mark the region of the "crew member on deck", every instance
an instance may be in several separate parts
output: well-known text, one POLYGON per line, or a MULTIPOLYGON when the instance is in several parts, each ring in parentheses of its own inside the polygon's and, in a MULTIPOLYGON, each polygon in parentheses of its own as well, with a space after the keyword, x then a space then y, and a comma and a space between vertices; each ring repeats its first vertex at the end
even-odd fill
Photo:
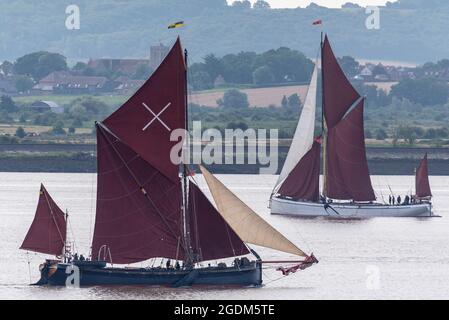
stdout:
POLYGON ((409 205, 410 201, 410 198, 407 194, 404 200, 404 205, 409 205))

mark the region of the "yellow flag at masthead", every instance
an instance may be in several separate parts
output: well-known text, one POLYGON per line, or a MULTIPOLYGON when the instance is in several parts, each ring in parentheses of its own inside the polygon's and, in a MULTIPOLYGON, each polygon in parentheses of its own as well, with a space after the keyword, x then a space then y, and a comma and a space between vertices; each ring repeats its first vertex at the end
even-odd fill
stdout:
POLYGON ((169 29, 173 29, 177 28, 182 27, 185 25, 184 22, 185 21, 180 21, 169 25, 168 28, 169 29))

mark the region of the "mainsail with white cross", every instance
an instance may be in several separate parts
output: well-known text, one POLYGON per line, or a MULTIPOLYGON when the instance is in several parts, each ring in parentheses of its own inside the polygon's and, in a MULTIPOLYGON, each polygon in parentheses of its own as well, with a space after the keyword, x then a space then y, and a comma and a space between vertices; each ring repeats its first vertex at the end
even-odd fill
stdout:
POLYGON ((134 150, 141 157, 169 179, 175 182, 179 180, 179 166, 174 164, 170 160, 170 150, 179 142, 170 140, 171 130, 180 129, 185 129, 186 115, 186 68, 179 38, 165 59, 147 82, 120 108, 105 120, 102 123, 125 144, 134 150))

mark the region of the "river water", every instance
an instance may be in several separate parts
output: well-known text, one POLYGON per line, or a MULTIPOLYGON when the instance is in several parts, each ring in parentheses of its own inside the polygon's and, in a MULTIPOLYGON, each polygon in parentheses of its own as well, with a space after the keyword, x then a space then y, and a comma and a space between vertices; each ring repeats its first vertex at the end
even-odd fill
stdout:
MULTIPOLYGON (((226 185, 274 226, 306 252, 313 252, 321 262, 311 268, 286 277, 272 269, 264 270, 264 286, 260 288, 232 289, 176 289, 153 287, 118 287, 62 288, 32 287, 28 285, 39 278, 38 266, 46 257, 40 254, 22 252, 18 249, 33 218, 38 197, 39 186, 42 181, 61 208, 69 210, 71 225, 70 237, 75 240, 78 252, 88 252, 94 220, 95 202, 95 174, 0 173, 0 299, 281 299, 434 299, 449 298, 449 177, 430 177, 434 196, 434 209, 442 218, 423 219, 407 218, 381 218, 366 220, 351 220, 301 219, 270 215, 267 206, 267 201, 277 177, 258 175, 228 175, 218 176, 226 185)), ((390 190, 403 196, 411 193, 415 178, 409 176, 373 176, 372 181, 379 198, 388 198, 390 190)), ((282 254, 267 249, 257 248, 258 253, 266 260, 284 258, 282 254)), ((194 177, 205 191, 205 185, 201 176, 194 177)))

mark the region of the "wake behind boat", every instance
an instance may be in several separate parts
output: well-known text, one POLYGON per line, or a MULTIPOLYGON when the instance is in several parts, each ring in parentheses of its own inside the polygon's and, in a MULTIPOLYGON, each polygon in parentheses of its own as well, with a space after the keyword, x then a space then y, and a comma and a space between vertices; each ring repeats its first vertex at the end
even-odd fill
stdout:
POLYGON ((285 163, 270 199, 271 214, 277 214, 312 217, 321 216, 339 218, 402 217, 432 217, 431 191, 429 187, 427 154, 416 171, 416 194, 395 205, 378 203, 371 183, 366 154, 363 117, 365 100, 354 88, 343 72, 332 50, 327 35, 321 43, 322 107, 322 137, 314 137, 319 63, 316 62, 308 92, 293 140, 285 163), (320 172, 323 167, 323 187, 320 193, 320 172))
POLYGON ((165 285, 175 287, 197 285, 228 286, 260 286, 262 282, 262 264, 287 264, 279 269, 284 275, 308 268, 318 262, 312 254, 308 255, 271 226, 245 204, 204 168, 200 168, 212 193, 217 209, 208 199, 192 178, 181 151, 178 164, 174 163, 171 153, 174 147, 181 142, 170 140, 173 131, 179 129, 188 130, 187 69, 187 58, 178 39, 165 59, 147 82, 122 106, 104 121, 96 124, 97 138, 97 195, 96 218, 90 257, 86 259, 72 254, 68 248, 66 232, 67 219, 42 185, 39 204, 34 221, 21 249, 58 256, 55 260, 48 260, 40 267, 41 278, 38 284, 63 285, 76 283, 82 286, 99 285, 165 285), (295 257, 288 261, 263 261, 249 243, 287 253, 295 257), (157 259, 166 262, 156 267, 136 268, 123 266, 151 260, 157 259), (226 260, 233 260, 232 266, 226 264, 226 260), (210 261, 221 261, 213 267, 210 261))

